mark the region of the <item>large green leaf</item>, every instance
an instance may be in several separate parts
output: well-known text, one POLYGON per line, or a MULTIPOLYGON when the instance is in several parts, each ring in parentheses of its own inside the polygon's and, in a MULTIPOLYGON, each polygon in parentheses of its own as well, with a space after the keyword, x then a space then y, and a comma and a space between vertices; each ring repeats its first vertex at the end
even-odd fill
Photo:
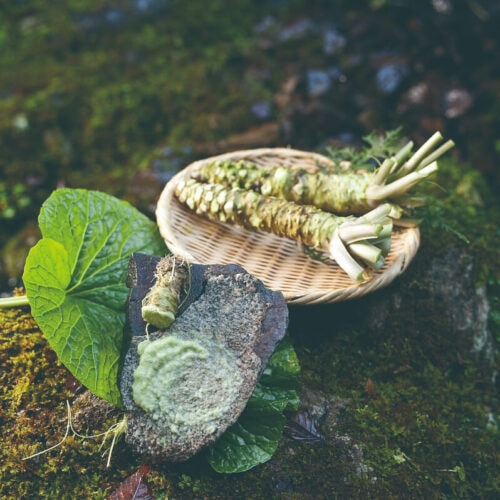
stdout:
POLYGON ((214 443, 207 449, 207 458, 212 468, 218 472, 227 473, 243 472, 269 460, 276 450, 286 422, 285 411, 292 411, 298 409, 299 401, 299 386, 300 366, 295 351, 286 339, 281 342, 271 358, 245 409, 236 423, 232 426, 214 443))
POLYGON ((103 193, 78 189, 58 189, 43 204, 39 218, 39 224, 43 238, 31 249, 26 262, 23 278, 33 315, 52 348, 72 374, 93 393, 118 406, 122 403, 117 381, 122 348, 128 290, 125 283, 129 259, 132 253, 139 252, 155 255, 164 255, 167 251, 155 224, 128 203, 103 193))

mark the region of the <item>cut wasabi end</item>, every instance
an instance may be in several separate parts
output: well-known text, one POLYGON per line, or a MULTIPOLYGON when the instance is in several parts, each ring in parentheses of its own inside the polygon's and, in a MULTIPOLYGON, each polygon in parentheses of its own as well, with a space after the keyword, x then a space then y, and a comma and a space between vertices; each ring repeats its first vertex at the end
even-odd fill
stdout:
POLYGON ((143 306, 141 311, 143 319, 149 324, 153 325, 161 329, 166 329, 172 324, 175 319, 175 314, 170 311, 162 310, 158 306, 152 305, 143 306))
POLYGON ((331 258, 336 261, 339 266, 355 281, 360 282, 364 280, 364 269, 350 254, 346 248, 339 235, 339 231, 336 231, 330 243, 329 249, 331 258))
POLYGON ((374 265, 383 257, 381 249, 376 246, 372 244, 367 242, 361 243, 354 243, 349 246, 349 251, 364 262, 370 265, 374 265))
POLYGON ((187 264, 178 260, 174 257, 165 257, 159 261, 156 270, 156 281, 142 301, 141 315, 146 323, 162 330, 168 328, 174 321, 181 302, 181 295, 187 286, 189 281, 189 268, 187 264))

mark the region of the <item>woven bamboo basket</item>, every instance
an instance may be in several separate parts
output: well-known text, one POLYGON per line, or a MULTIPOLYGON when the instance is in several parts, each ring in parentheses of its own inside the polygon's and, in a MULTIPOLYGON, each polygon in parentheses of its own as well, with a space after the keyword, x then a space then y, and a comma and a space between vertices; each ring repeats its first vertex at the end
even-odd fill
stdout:
POLYGON ((200 217, 179 203, 173 194, 175 185, 180 179, 189 176, 202 165, 217 160, 247 160, 260 166, 273 165, 291 166, 298 165, 311 171, 317 170, 319 165, 331 165, 331 161, 324 155, 287 148, 264 148, 231 152, 193 162, 173 177, 166 185, 157 203, 156 214, 159 229, 169 249, 176 255, 192 263, 205 264, 238 264, 257 277, 272 290, 281 291, 289 304, 303 305, 336 302, 356 298, 386 286, 405 270, 415 255, 420 243, 420 234, 418 228, 407 228, 395 230, 392 239, 391 249, 382 268, 374 273, 364 282, 355 284, 334 261, 326 263, 310 259, 296 242, 259 231, 250 231, 237 226, 213 222, 200 217))

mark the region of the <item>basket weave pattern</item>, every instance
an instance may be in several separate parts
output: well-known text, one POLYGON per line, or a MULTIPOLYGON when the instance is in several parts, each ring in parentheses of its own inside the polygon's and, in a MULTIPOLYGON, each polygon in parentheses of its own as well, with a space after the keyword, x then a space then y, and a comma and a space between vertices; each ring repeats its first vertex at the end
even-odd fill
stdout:
POLYGON ((272 165, 292 166, 297 165, 312 171, 316 170, 319 164, 327 165, 332 163, 323 155, 286 148, 264 148, 233 152, 200 160, 191 164, 171 179, 164 189, 157 204, 156 215, 160 231, 169 249, 176 255, 193 263, 206 264, 238 264, 257 277, 270 289, 281 291, 289 304, 306 304, 329 303, 355 298, 387 285, 405 270, 416 253, 420 242, 419 228, 408 228, 394 231, 391 249, 381 270, 374 272, 364 283, 354 283, 334 261, 326 263, 310 259, 295 241, 258 231, 250 231, 237 226, 210 221, 195 214, 178 202, 173 193, 175 185, 181 178, 188 177, 202 165, 218 160, 237 161, 243 159, 261 166, 272 165))

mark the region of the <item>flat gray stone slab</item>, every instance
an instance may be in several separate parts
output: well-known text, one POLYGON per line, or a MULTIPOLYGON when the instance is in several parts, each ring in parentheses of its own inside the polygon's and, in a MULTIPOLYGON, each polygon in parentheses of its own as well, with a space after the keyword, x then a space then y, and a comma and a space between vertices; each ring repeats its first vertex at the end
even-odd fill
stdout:
POLYGON ((143 321, 140 317, 140 305, 142 298, 154 281, 157 258, 134 254, 130 263, 129 284, 131 290, 129 306, 129 319, 132 336, 121 376, 120 387, 127 416, 127 431, 126 440, 135 452, 153 461, 180 461, 188 459, 217 438, 238 419, 253 391, 260 376, 276 346, 285 334, 288 323, 288 310, 282 294, 268 289, 256 278, 237 265, 191 266, 192 286, 187 287, 188 293, 182 300, 183 305, 172 325, 164 331, 156 331, 146 340, 143 321))

